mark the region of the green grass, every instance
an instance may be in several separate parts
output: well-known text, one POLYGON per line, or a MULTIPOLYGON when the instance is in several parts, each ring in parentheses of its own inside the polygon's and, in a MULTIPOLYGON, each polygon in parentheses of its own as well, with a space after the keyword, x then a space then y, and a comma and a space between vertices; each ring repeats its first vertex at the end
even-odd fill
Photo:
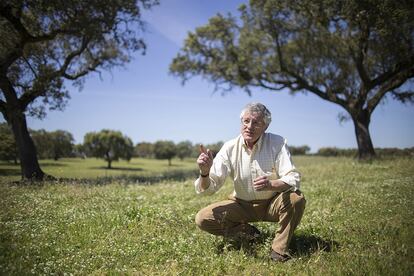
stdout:
MULTIPOLYGON (((19 186, 10 183, 17 175, 2 174, 0 181, 0 275, 42 274, 84 274, 231 275, 393 275, 414 275, 414 160, 406 158, 379 160, 364 164, 348 158, 294 157, 295 162, 303 176, 302 189, 307 199, 305 214, 290 247, 295 259, 283 264, 276 264, 269 262, 268 254, 276 225, 268 223, 257 223, 263 234, 262 242, 253 247, 236 250, 225 245, 221 238, 211 236, 197 229, 193 221, 197 211, 209 203, 225 198, 232 188, 228 182, 218 194, 208 197, 199 197, 194 194, 193 180, 165 180, 149 185, 127 184, 136 175, 164 174, 176 170, 194 170, 194 161, 173 161, 175 168, 168 168, 166 161, 134 159, 130 164, 114 163, 115 167, 132 168, 109 171, 119 176, 106 185, 92 185, 98 176, 106 176, 101 167, 106 165, 94 160, 63 160, 54 165, 43 167, 46 172, 61 177, 80 178, 89 177, 89 182, 53 182, 38 186, 19 186)), ((0 164, 1 173, 9 165, 0 164)))
MULTIPOLYGON (((65 158, 57 161, 51 160, 40 160, 40 166, 44 172, 55 177, 62 178, 78 178, 82 179, 87 178, 108 177, 127 176, 152 176, 169 172, 188 170, 196 170, 196 165, 193 159, 186 159, 182 161, 178 159, 172 159, 172 166, 168 166, 167 160, 146 159, 140 158, 134 158, 129 162, 122 160, 112 162, 112 168, 107 170, 107 163, 102 159, 89 158, 85 159, 75 158, 65 158)), ((12 180, 16 181, 20 179, 20 167, 10 163, 0 161, 0 179, 12 180)))

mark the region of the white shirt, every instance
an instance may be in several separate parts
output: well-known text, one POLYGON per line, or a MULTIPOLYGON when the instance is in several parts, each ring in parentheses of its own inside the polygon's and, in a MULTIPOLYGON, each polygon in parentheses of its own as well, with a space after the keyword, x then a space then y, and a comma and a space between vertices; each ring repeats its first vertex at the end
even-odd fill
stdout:
POLYGON ((278 192, 272 191, 255 191, 253 188, 253 180, 262 175, 268 175, 269 179, 279 179, 291 186, 293 191, 299 189, 300 181, 300 175, 293 164, 291 158, 285 139, 281 136, 270 133, 264 133, 255 145, 252 151, 248 149, 241 134, 236 138, 225 143, 215 157, 209 174, 210 184, 206 190, 202 190, 200 186, 200 177, 194 182, 197 194, 212 194, 218 191, 224 183, 227 176, 229 176, 233 179, 234 187, 233 196, 240 199, 248 201, 266 199, 272 198, 278 192))

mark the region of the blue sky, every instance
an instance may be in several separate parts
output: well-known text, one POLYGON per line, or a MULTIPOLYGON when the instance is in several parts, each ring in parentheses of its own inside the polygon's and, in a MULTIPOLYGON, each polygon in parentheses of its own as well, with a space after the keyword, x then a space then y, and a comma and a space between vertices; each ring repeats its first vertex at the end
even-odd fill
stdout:
MULTIPOLYGON (((264 103, 272 113, 273 120, 268 130, 286 137, 292 146, 307 145, 314 151, 321 147, 332 146, 344 148, 357 147, 352 121, 340 124, 337 118, 338 113, 342 111, 340 107, 322 100, 312 94, 291 96, 286 92, 273 92, 262 90, 256 90, 251 97, 238 88, 224 96, 218 92, 214 93, 214 86, 201 78, 193 78, 182 87, 181 80, 168 74, 169 64, 178 52, 188 32, 207 23, 209 18, 219 12, 223 14, 230 12, 238 15, 237 6, 247 1, 235 0, 161 0, 161 5, 143 15, 148 24, 147 33, 143 35, 148 47, 146 56, 134 55, 134 60, 123 68, 114 69, 111 73, 102 73, 102 80, 96 75, 88 76, 83 91, 70 87, 71 97, 64 112, 49 112, 46 118, 42 120, 28 118, 28 126, 33 129, 45 129, 49 131, 60 129, 66 130, 72 133, 77 143, 81 143, 85 134, 91 131, 99 131, 104 128, 118 130, 131 138, 134 143, 147 141, 170 140, 177 142, 188 140, 194 143, 213 143, 230 139, 238 135, 240 109, 249 102, 256 101, 264 103)), ((414 130, 412 120, 414 116, 414 106, 401 104, 391 100, 377 108, 373 115, 370 130, 375 147, 414 147, 414 130)))

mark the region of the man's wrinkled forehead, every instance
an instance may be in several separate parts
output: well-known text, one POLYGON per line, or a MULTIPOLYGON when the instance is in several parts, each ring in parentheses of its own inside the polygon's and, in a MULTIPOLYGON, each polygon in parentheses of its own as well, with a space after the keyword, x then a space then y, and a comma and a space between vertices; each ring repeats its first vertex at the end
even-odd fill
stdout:
POLYGON ((263 120, 263 114, 262 114, 259 112, 251 111, 247 110, 243 115, 243 119, 253 118, 257 120, 263 120))

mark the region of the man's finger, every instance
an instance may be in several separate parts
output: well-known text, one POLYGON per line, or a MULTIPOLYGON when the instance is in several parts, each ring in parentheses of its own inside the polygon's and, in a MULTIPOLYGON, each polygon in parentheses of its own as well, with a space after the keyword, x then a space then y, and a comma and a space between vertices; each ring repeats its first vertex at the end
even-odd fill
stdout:
POLYGON ((210 158, 213 159, 213 154, 211 150, 209 149, 207 149, 207 153, 210 158))
POLYGON ((207 153, 205 148, 201 143, 199 146, 200 153, 207 153))

